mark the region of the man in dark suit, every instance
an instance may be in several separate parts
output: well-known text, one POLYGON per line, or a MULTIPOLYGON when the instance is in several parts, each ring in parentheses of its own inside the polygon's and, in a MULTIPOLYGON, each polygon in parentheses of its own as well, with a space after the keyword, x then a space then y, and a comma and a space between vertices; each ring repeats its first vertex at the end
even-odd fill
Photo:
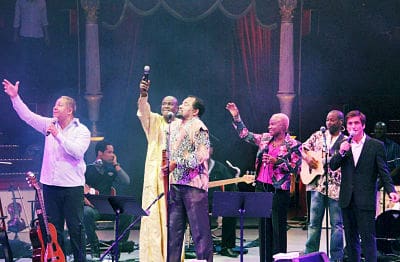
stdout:
POLYGON ((331 169, 335 170, 341 167, 342 175, 341 186, 339 198, 339 204, 342 209, 344 228, 349 261, 355 262, 361 260, 360 237, 361 239, 361 245, 366 261, 377 262, 377 251, 375 235, 375 224, 377 180, 379 176, 385 189, 393 202, 397 202, 399 197, 395 190, 387 167, 385 150, 383 144, 379 141, 368 136, 364 133, 366 118, 364 114, 357 110, 352 110, 346 116, 346 126, 349 133, 349 138, 341 143, 339 152, 333 156, 330 162, 331 169))

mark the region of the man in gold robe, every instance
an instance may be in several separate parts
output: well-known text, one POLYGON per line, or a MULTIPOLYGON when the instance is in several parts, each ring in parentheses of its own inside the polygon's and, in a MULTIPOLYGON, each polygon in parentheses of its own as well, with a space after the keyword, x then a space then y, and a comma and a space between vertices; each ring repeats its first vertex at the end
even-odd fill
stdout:
MULTIPOLYGON (((142 80, 140 83, 140 96, 138 100, 138 110, 137 115, 140 120, 148 142, 147 153, 145 167, 142 200, 142 205, 143 209, 147 209, 148 207, 164 190, 163 178, 161 170, 162 160, 162 151, 166 149, 166 134, 168 133, 169 123, 180 120, 175 118, 175 115, 178 110, 178 102, 176 98, 172 96, 167 96, 163 98, 161 106, 161 114, 152 112, 148 99, 148 93, 150 85, 150 81, 142 80)), ((157 262, 166 261, 167 251, 167 229, 166 194, 165 197, 158 201, 151 207, 149 216, 142 216, 141 223, 139 241, 139 255, 140 261, 157 262)))

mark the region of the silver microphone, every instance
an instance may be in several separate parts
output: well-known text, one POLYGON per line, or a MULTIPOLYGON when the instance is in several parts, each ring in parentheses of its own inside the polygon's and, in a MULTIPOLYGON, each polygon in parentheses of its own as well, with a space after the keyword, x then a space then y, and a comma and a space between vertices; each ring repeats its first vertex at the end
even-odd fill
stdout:
POLYGON ((326 131, 326 127, 325 126, 321 126, 320 129, 320 131, 324 134, 326 131))
POLYGON ((167 115, 168 120, 170 120, 174 117, 174 113, 172 112, 168 112, 167 115))
POLYGON ((144 71, 142 79, 143 80, 147 82, 149 79, 150 66, 146 65, 145 67, 144 65, 144 71))

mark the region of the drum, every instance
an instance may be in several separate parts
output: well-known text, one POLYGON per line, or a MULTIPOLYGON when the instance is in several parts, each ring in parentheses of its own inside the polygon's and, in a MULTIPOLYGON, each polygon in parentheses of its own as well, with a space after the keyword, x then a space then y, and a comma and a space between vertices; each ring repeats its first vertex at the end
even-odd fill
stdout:
POLYGON ((376 223, 376 229, 377 249, 383 254, 391 254, 400 255, 400 210, 389 210, 377 216, 376 223))

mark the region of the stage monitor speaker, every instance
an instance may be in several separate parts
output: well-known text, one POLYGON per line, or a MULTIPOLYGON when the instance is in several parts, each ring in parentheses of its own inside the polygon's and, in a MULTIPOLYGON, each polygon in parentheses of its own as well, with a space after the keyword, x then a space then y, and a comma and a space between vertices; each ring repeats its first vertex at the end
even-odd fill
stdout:
POLYGON ((329 262, 329 259, 325 252, 314 252, 312 253, 306 254, 301 256, 297 258, 287 259, 280 259, 274 261, 278 262, 329 262))

